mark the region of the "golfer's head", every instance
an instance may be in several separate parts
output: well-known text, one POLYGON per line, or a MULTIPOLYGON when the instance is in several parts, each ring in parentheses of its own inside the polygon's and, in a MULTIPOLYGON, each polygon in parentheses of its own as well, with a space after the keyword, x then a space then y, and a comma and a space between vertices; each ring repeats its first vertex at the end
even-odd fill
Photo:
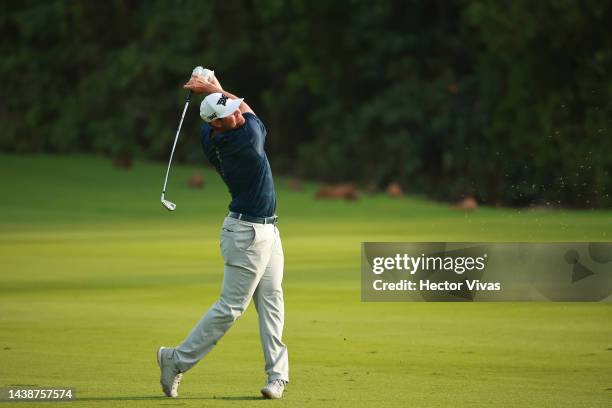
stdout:
POLYGON ((228 96, 221 93, 214 93, 205 97, 200 106, 200 115, 204 121, 208 123, 214 128, 218 130, 229 130, 241 126, 244 122, 244 118, 239 109, 243 99, 230 99, 228 96))

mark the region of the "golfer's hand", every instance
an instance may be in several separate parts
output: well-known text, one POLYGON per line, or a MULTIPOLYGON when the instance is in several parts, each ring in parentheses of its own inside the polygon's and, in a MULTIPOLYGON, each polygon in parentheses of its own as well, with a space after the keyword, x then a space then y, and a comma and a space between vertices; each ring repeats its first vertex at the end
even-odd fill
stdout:
POLYGON ((209 82, 202 76, 192 76, 191 78, 184 86, 185 89, 189 89, 195 93, 205 93, 209 94, 217 92, 222 92, 222 89, 213 83, 209 82))
POLYGON ((216 86, 218 88, 222 90, 223 89, 221 85, 216 76, 217 75, 212 75, 212 76, 209 80, 209 82, 216 86))

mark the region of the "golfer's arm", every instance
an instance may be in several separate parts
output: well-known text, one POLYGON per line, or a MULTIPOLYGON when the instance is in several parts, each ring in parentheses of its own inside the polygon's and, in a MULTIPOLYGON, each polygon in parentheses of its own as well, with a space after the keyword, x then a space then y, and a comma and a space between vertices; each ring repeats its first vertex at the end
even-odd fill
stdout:
MULTIPOLYGON (((246 102, 242 101, 241 105, 239 107, 241 113, 250 113, 254 114, 253 110, 250 107, 246 102)), ((239 99, 238 97, 234 95, 229 92, 224 90, 219 86, 220 92, 228 96, 232 99, 239 99)))
MULTIPOLYGON (((220 92, 233 99, 239 99, 238 97, 224 90, 218 80, 215 78, 213 82, 207 82, 204 78, 200 77, 193 76, 188 83, 184 85, 184 88, 189 89, 194 92, 198 93, 202 93, 209 94, 220 92)), ((242 113, 250 113, 254 114, 253 110, 249 106, 243 100, 239 108, 242 113)))
MULTIPOLYGON (((214 77, 214 81, 212 83, 220 90, 217 92, 220 92, 228 96, 232 99, 239 99, 238 97, 223 89, 220 83, 216 77, 214 77)), ((250 106, 243 101, 239 107, 240 111, 243 113, 250 113, 254 114, 253 110, 249 107, 250 106)))

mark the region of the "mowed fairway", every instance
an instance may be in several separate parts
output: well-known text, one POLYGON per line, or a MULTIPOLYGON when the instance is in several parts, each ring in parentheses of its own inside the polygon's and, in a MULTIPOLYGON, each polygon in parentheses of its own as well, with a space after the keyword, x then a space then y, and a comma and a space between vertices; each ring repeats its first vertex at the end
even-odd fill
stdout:
POLYGON ((137 162, 132 171, 114 170, 108 160, 89 156, 66 157, 1 155, 0 174, 3 185, 0 218, 0 386, 76 387, 77 401, 56 406, 86 407, 219 406, 353 407, 512 407, 516 406, 581 407, 609 406, 612 399, 612 306, 608 303, 360 303, 360 242, 365 241, 607 241, 612 239, 612 211, 593 211, 480 209, 470 215, 413 196, 395 201, 382 196, 364 197, 356 203, 314 201, 315 186, 306 184, 304 192, 288 191, 285 180, 277 177, 279 226, 285 251, 286 342, 290 350, 291 379, 284 401, 260 401, 259 391, 265 380, 255 309, 251 307, 209 356, 184 376, 179 399, 162 398, 155 356, 157 346, 178 344, 218 296, 223 268, 218 239, 229 196, 218 177, 207 169, 204 190, 189 190, 185 184, 195 166, 174 166, 166 198, 177 202, 177 211, 169 214, 158 201, 166 165, 137 162))

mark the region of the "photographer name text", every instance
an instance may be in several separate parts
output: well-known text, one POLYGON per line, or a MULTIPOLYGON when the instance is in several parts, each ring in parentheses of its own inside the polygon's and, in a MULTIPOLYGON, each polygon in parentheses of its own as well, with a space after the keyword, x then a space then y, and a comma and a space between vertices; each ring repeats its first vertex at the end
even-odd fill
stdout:
POLYGON ((386 282, 379 279, 373 281, 373 289, 377 291, 459 291, 463 290, 478 291, 501 291, 501 284, 498 282, 483 282, 479 280, 466 280, 461 282, 439 281, 433 281, 422 279, 417 281, 407 280, 402 280, 395 282, 386 282))

